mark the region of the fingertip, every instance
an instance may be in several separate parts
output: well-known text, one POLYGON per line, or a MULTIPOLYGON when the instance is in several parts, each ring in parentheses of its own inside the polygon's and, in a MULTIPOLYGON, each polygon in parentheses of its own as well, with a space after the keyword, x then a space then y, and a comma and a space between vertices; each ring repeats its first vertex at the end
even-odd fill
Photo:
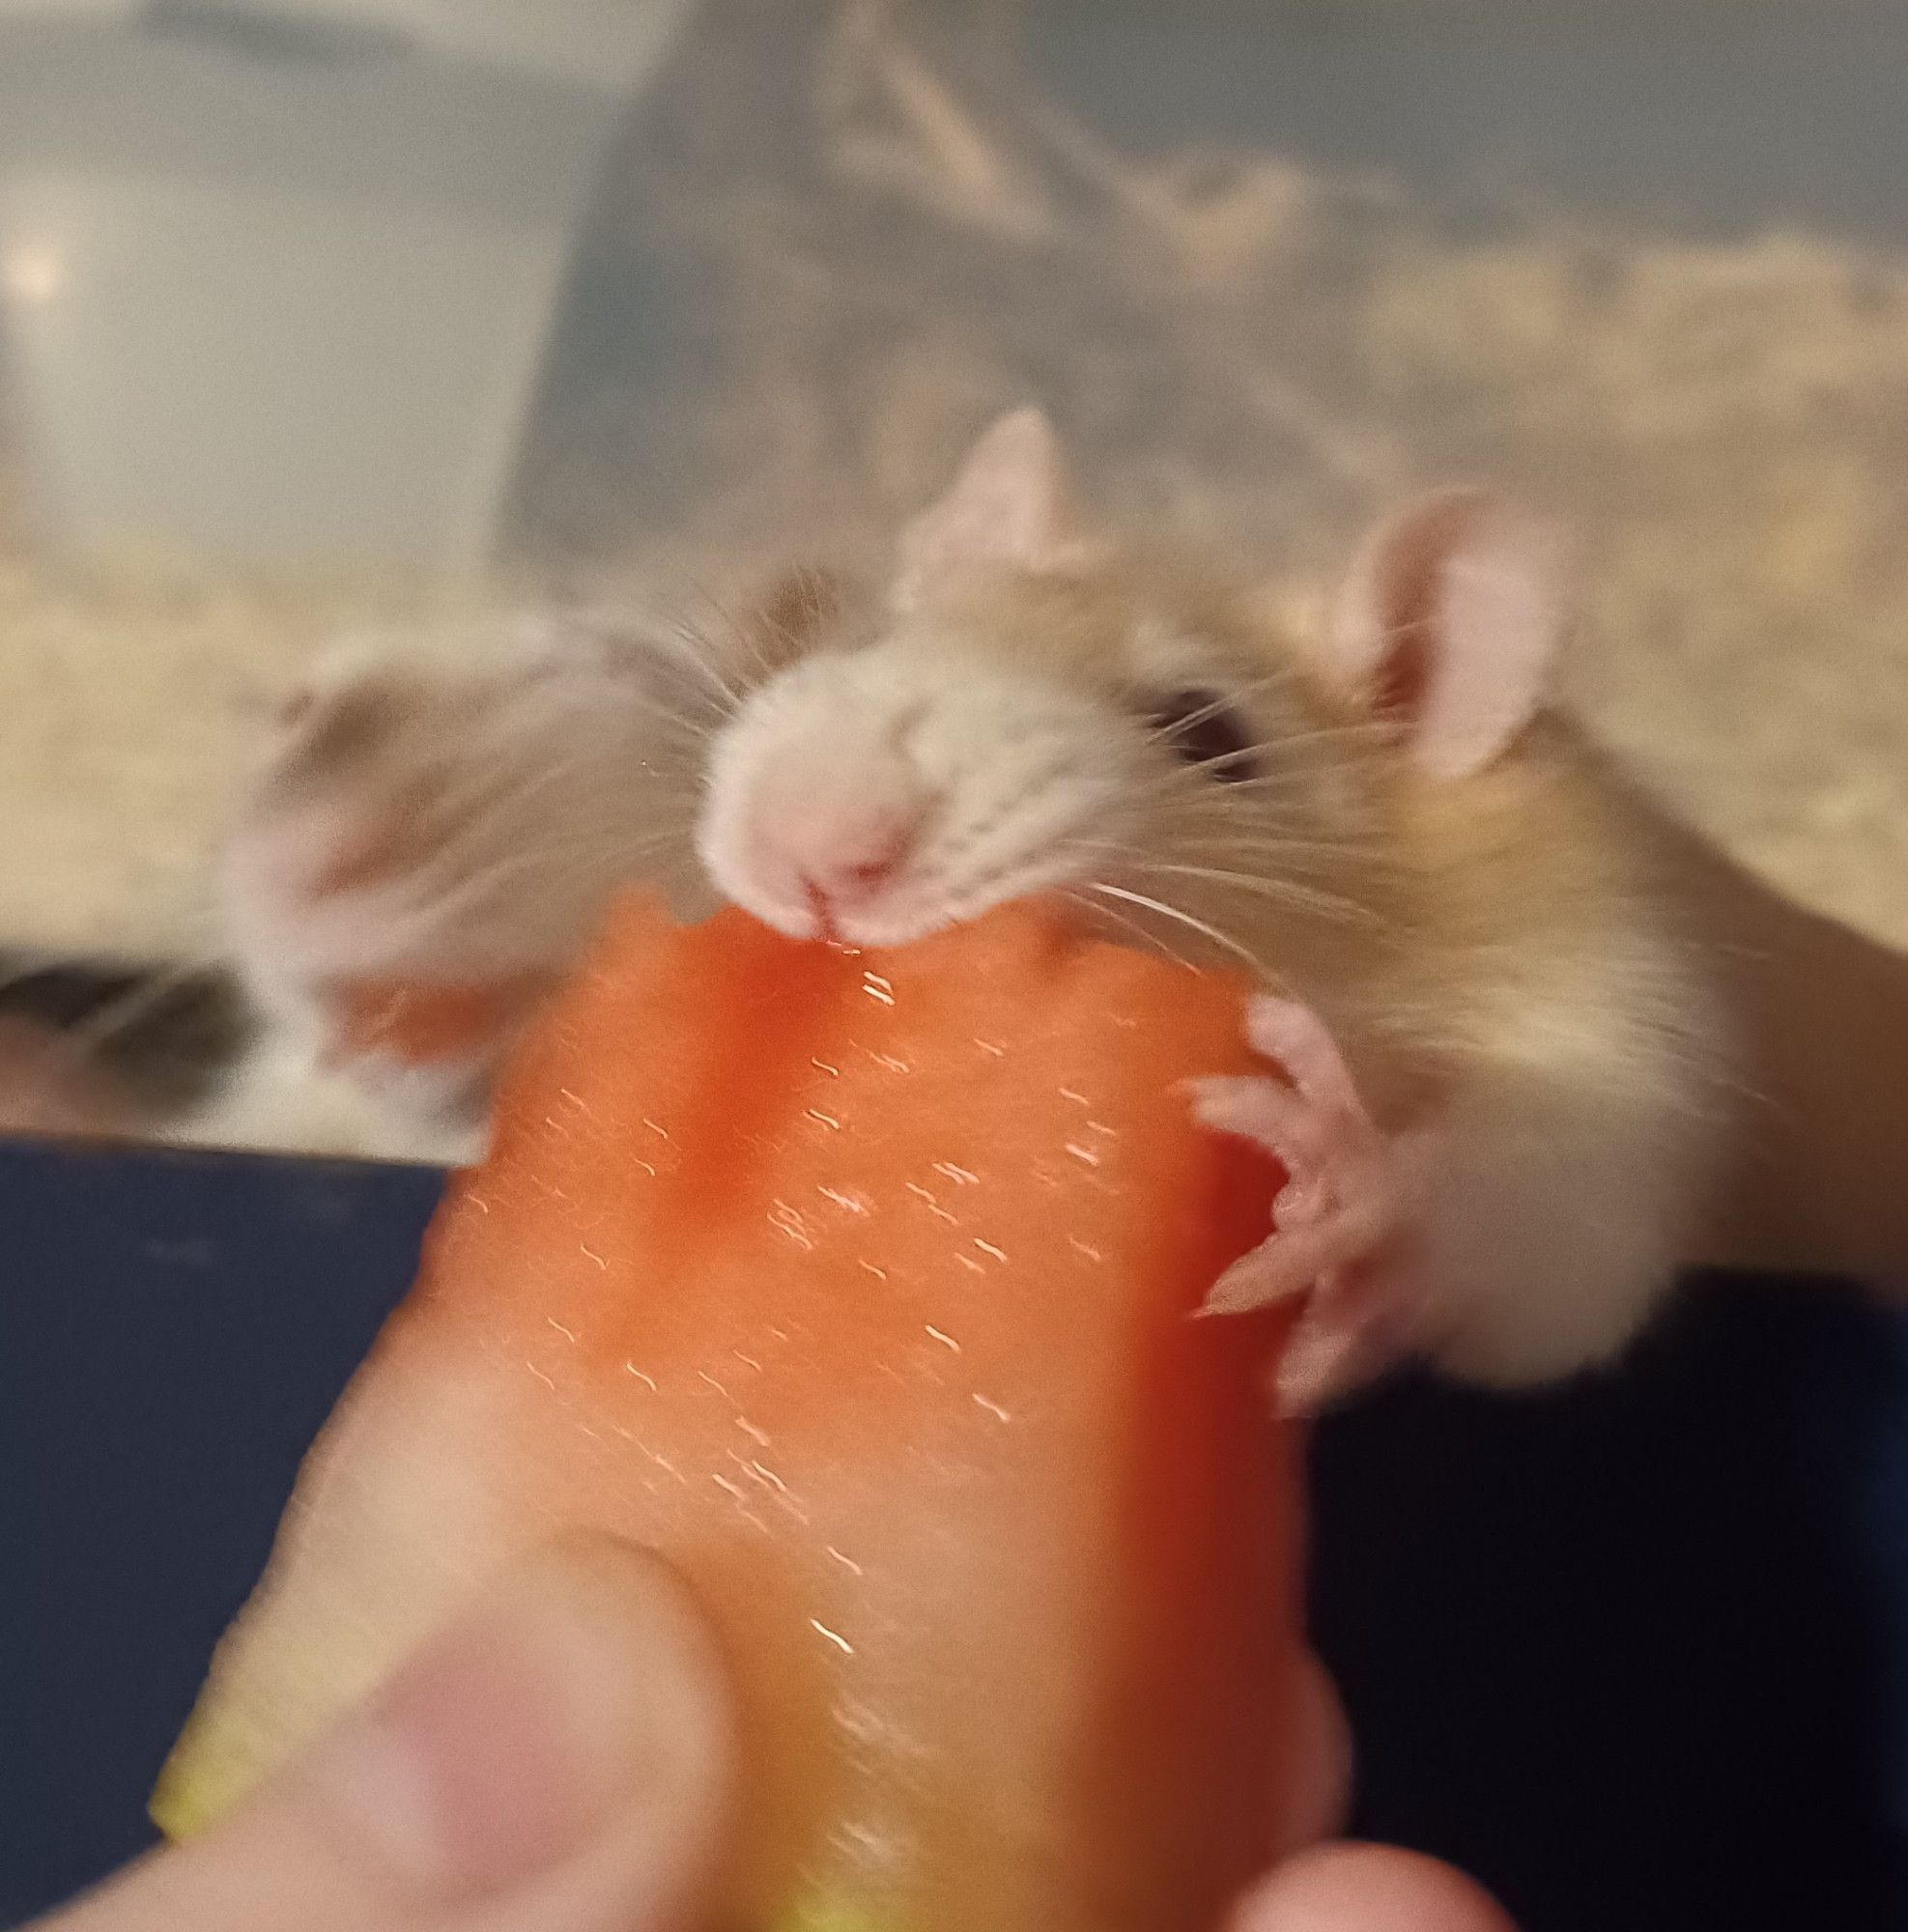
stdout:
POLYGON ((1241 1902, 1226 1932, 1518 1932, 1508 1915, 1479 1885, 1441 1861, 1399 1848, 1343 1842, 1319 1846, 1293 1858, 1241 1902))
POLYGON ((722 1655, 687 1585, 658 1558, 618 1542, 595 1538, 562 1544, 502 1577, 400 1666, 378 1696, 351 1714, 208 1832, 131 1868, 61 1919, 62 1932, 122 1932, 133 1923, 217 1932, 327 1932, 430 1924, 449 1931, 508 1923, 522 1932, 569 1932, 600 1924, 660 1932, 705 1921, 729 1827, 736 1757, 733 1708, 722 1655))
MULTIPOLYGON (((545 1549, 529 1568, 528 1576, 576 1598, 593 1599, 606 1629, 615 1631, 623 1657, 639 1673, 635 1716, 641 1734, 635 1783, 639 1798, 657 1790, 715 1797, 733 1772, 736 1755, 736 1720, 727 1663, 701 1605, 682 1574, 652 1550, 606 1534, 573 1533, 545 1549)), ((599 1690, 593 1678, 582 1678, 583 1694, 593 1698, 599 1690)))
POLYGON ((685 1583, 656 1556, 608 1538, 568 1539, 504 1577, 468 1615, 423 1646, 364 1713, 332 1738, 302 1774, 315 1797, 331 1806, 364 1853, 419 1894, 448 1900, 505 1891, 555 1867, 638 1815, 663 1851, 678 1838, 691 1848, 705 1818, 719 1810, 733 1764, 733 1729, 722 1660, 685 1583))
POLYGON ((1284 1747, 1290 1753, 1280 1815, 1281 1836, 1275 1853, 1288 1859, 1339 1833, 1346 1825, 1353 1780, 1353 1747, 1349 1725, 1333 1681, 1316 1653, 1306 1650, 1299 1660, 1284 1732, 1284 1747))

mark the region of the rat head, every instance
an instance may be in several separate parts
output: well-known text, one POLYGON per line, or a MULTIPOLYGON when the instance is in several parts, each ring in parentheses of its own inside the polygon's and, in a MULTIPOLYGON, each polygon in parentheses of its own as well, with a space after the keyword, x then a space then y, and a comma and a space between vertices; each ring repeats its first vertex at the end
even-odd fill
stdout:
POLYGON ((1270 965, 1280 923, 1349 925, 1381 918, 1386 820, 1400 777, 1450 781, 1495 758, 1534 708, 1556 625, 1543 533, 1480 497, 1451 494, 1417 506, 1374 537, 1353 572, 1324 658, 1297 654, 1236 600, 1198 577, 1147 571, 1089 546, 1076 530, 1061 449, 1044 418, 1029 411, 1005 417, 983 436, 947 494, 906 529, 888 614, 868 636, 813 631, 755 683, 712 745, 698 850, 717 889, 784 932, 872 945, 899 944, 1031 893, 1062 891, 1110 921, 1270 965))

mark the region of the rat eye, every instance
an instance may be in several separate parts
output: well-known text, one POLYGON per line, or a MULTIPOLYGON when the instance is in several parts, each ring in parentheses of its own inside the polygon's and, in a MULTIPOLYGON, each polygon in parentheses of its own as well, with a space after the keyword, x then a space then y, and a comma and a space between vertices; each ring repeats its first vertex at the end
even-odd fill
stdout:
POLYGON ((1201 768, 1204 774, 1220 782, 1238 782, 1256 775, 1253 755, 1256 740, 1241 717, 1222 695, 1206 689, 1187 689, 1151 694, 1146 714, 1156 732, 1186 764, 1201 768))

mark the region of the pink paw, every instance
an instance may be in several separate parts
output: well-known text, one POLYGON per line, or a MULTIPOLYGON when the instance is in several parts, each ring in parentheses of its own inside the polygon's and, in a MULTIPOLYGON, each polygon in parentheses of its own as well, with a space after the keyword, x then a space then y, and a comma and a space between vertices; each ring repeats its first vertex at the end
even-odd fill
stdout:
POLYGON ((1310 1410, 1381 1368, 1401 1351, 1409 1314, 1394 1255, 1404 1193, 1396 1146, 1369 1117, 1332 1037, 1317 1014, 1296 1002, 1264 995, 1248 1009, 1248 1038, 1287 1076, 1215 1077, 1196 1083, 1195 1114, 1206 1125, 1261 1147, 1282 1163, 1288 1178, 1275 1202, 1276 1232, 1219 1277, 1206 1301, 1204 1314, 1239 1313, 1301 1293, 1309 1298, 1282 1355, 1275 1386, 1287 1412, 1310 1410))

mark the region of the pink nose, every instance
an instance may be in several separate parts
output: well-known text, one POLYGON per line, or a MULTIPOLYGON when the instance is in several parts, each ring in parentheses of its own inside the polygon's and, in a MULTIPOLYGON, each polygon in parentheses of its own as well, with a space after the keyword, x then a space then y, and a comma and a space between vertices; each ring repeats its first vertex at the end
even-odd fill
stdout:
POLYGON ((823 914, 866 904, 892 884, 905 863, 921 827, 926 801, 914 772, 897 754, 883 751, 823 761, 790 753, 779 757, 759 776, 752 817, 752 838, 756 864, 781 895, 809 902, 823 914))

